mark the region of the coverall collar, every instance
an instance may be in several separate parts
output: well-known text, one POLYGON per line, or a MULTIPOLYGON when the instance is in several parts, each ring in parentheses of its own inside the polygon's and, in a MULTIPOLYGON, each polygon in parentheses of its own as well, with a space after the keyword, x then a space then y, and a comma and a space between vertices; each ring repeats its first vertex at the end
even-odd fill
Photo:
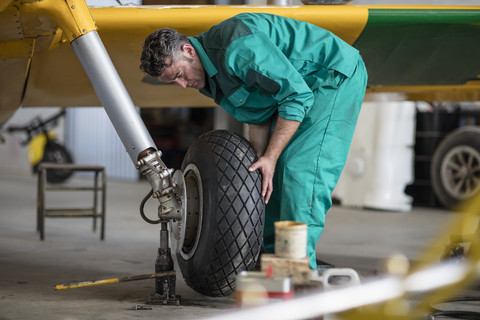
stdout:
POLYGON ((213 78, 218 72, 218 71, 213 64, 208 56, 199 40, 193 37, 188 37, 196 51, 199 56, 206 73, 208 75, 208 79, 206 79, 208 82, 208 86, 200 90, 201 93, 213 98, 216 94, 216 86, 215 82, 213 78))
POLYGON ((215 76, 218 72, 207 55, 204 49, 200 43, 196 38, 192 37, 188 37, 199 56, 205 70, 209 76, 210 77, 211 77, 215 76))

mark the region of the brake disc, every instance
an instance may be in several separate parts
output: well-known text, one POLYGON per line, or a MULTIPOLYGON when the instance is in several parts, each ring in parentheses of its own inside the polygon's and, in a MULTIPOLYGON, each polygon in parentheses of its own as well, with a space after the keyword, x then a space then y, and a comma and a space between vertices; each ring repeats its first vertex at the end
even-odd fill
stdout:
POLYGON ((174 219, 170 220, 170 240, 172 248, 174 253, 178 253, 182 247, 185 237, 185 226, 187 215, 187 206, 186 204, 187 200, 186 193, 185 182, 182 171, 178 170, 173 173, 172 179, 174 184, 174 195, 180 200, 178 201, 181 205, 180 210, 181 219, 174 219))

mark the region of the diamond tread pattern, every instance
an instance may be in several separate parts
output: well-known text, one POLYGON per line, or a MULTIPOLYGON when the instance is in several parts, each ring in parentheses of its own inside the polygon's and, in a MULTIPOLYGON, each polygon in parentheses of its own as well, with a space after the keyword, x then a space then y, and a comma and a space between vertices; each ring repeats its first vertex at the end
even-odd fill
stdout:
POLYGON ((218 184, 217 193, 218 204, 214 215, 216 220, 215 243, 210 246, 215 253, 206 269, 205 277, 197 277, 186 282, 198 292, 211 296, 227 296, 234 292, 237 274, 243 271, 253 269, 259 254, 263 239, 264 209, 264 204, 261 194, 261 175, 257 173, 253 174, 248 171, 248 167, 256 160, 256 154, 253 148, 246 139, 229 131, 217 130, 205 134, 199 138, 208 143, 214 155, 212 161, 216 168, 216 179, 218 184))

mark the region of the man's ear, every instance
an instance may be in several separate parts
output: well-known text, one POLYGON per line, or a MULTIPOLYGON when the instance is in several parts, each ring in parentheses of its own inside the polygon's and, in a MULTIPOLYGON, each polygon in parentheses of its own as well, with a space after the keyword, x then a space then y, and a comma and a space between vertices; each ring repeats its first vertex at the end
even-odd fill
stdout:
POLYGON ((181 48, 183 53, 190 57, 194 57, 196 54, 195 48, 189 43, 184 43, 181 48))

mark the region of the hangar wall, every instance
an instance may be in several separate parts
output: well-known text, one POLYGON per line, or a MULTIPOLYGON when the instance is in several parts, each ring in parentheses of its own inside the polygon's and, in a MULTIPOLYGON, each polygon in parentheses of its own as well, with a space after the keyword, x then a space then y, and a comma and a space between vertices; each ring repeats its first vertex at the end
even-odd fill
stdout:
POLYGON ((107 177, 116 179, 127 180, 138 180, 138 172, 133 165, 127 152, 103 108, 99 107, 97 108, 69 108, 67 111, 67 119, 65 128, 66 140, 66 144, 69 148, 73 156, 75 163, 89 165, 100 165, 105 167, 107 177))

